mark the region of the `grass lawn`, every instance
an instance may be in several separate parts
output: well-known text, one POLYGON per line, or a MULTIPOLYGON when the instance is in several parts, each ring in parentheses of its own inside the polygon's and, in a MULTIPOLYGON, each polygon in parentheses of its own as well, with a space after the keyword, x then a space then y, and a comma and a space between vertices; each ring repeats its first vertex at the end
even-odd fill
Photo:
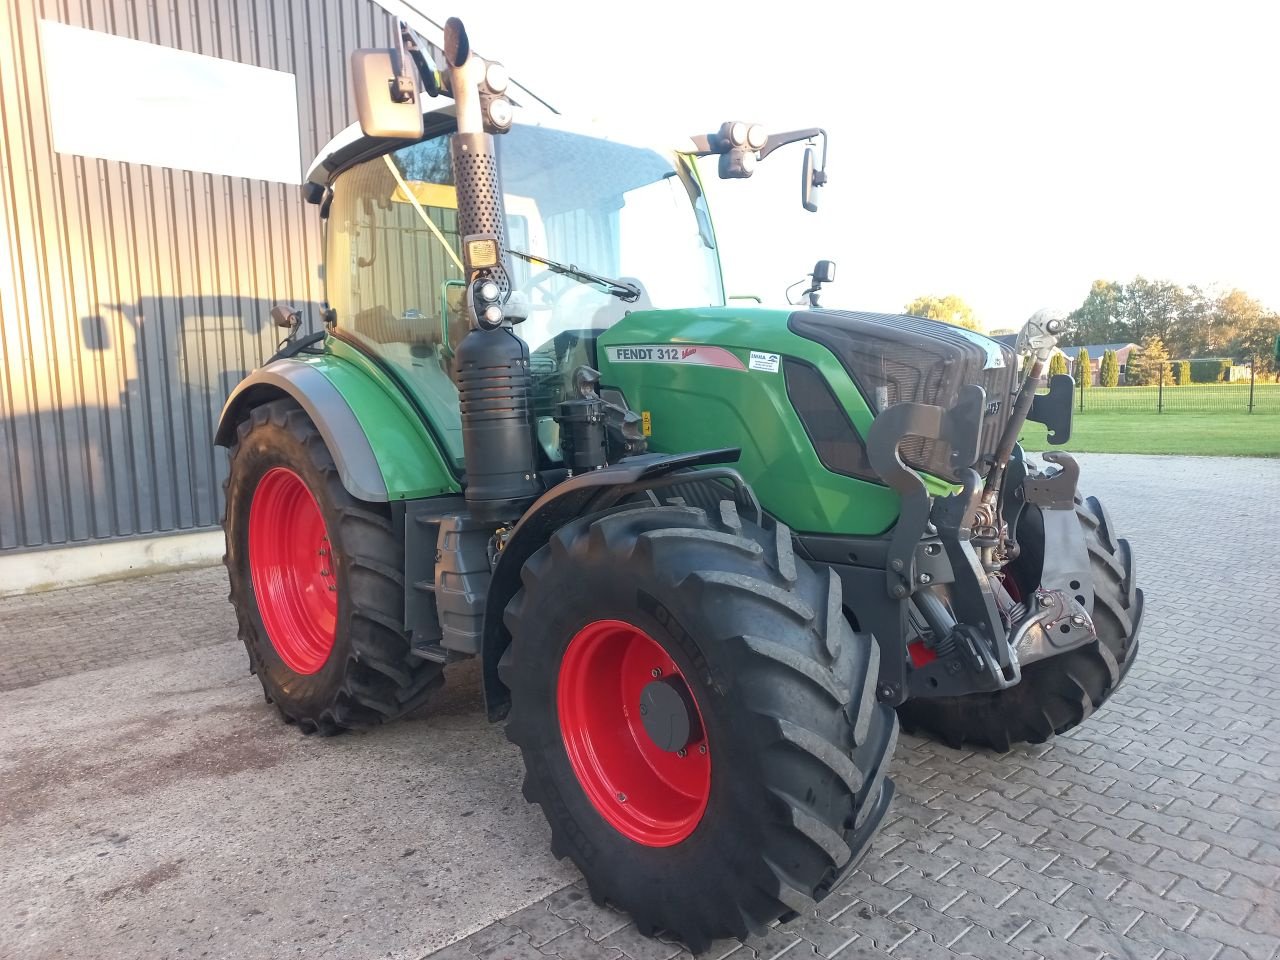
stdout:
POLYGON ((1218 413, 1136 410, 1099 413, 1075 414, 1072 438, 1062 447, 1049 447, 1045 442, 1046 431, 1042 425, 1028 422, 1022 433, 1022 443, 1027 450, 1063 449, 1076 452, 1280 457, 1280 413, 1222 412, 1218 413))

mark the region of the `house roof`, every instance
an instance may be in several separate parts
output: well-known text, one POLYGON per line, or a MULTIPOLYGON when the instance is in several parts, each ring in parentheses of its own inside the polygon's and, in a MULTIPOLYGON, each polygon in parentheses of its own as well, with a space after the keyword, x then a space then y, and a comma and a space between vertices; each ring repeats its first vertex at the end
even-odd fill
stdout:
POLYGON ((1101 358, 1102 354, 1108 350, 1119 352, 1126 349, 1136 348, 1138 344, 1128 342, 1121 343, 1091 344, 1087 345, 1066 347, 1067 352, 1075 354, 1082 349, 1086 350, 1093 361, 1101 358))

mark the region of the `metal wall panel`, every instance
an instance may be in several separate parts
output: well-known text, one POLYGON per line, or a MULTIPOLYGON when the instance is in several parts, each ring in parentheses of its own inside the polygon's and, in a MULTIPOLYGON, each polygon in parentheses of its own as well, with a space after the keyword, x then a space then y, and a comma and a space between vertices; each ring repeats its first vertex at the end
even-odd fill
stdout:
MULTIPOLYGON (((313 327, 319 298, 320 236, 315 208, 302 202, 298 186, 59 154, 53 150, 38 21, 45 19, 295 74, 303 163, 354 117, 347 81, 348 56, 358 46, 386 46, 393 21, 370 0, 8 0, 0 13, 0 551, 204 527, 219 523, 226 455, 211 445, 214 420, 230 388, 273 351, 279 332, 267 319, 273 301, 299 304, 313 327)), ((84 76, 85 95, 92 97, 94 77, 84 76)))

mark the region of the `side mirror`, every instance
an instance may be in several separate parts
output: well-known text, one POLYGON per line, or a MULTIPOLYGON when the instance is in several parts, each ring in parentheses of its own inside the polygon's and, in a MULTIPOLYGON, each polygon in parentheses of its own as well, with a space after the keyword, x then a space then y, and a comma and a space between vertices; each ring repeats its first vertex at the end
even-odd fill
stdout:
POLYGON ((834 282, 835 277, 835 269, 836 265, 833 261, 824 259, 816 262, 812 276, 813 281, 817 284, 834 282))
POLYGON ((805 210, 815 213, 818 209, 819 190, 826 181, 826 176, 824 171, 816 169, 814 148, 810 146, 805 149, 802 168, 802 204, 805 210))
POLYGON ((421 139, 424 131, 422 113, 418 102, 416 81, 410 64, 398 48, 356 50, 350 55, 354 98, 361 130, 368 136, 413 140, 421 139))

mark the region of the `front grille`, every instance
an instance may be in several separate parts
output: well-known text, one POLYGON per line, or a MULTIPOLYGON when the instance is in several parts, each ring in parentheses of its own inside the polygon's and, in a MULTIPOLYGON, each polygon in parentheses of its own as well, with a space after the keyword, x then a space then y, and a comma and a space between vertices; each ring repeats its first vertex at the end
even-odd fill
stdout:
MULTIPOLYGON (((983 425, 980 448, 983 455, 975 466, 984 475, 1008 417, 1018 372, 1016 356, 1010 348, 977 334, 940 322, 907 316, 830 310, 800 311, 790 317, 789 327, 799 335, 823 344, 836 355, 874 413, 900 402, 921 402, 949 408, 956 403, 961 387, 972 382, 985 388, 988 412, 983 425)), ((951 450, 944 442, 912 437, 904 441, 899 449, 904 461, 914 468, 953 480, 957 478, 949 459, 951 450)))

